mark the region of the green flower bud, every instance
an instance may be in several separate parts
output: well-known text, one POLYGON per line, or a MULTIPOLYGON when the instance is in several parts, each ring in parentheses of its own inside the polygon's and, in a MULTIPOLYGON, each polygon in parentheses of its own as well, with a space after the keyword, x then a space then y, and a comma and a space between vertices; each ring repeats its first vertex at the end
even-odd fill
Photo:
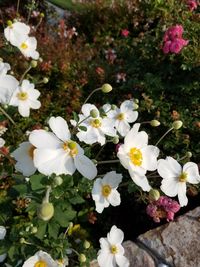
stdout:
POLYGON ((152 127, 156 127, 160 125, 160 122, 157 120, 152 120, 151 119, 150 124, 152 127))
POLYGON ((39 57, 38 61, 41 63, 43 62, 43 58, 39 57))
POLYGON ((112 103, 111 108, 112 110, 116 110, 117 106, 113 104, 112 103))
POLYGON ((81 255, 80 253, 78 258, 81 263, 87 262, 86 261, 86 256, 85 255, 81 253, 81 255))
POLYGON ((42 11, 40 14, 41 19, 42 18, 46 17, 45 16, 45 15, 42 11))
POLYGON ((139 102, 139 100, 138 99, 134 99, 134 101, 137 105, 139 102))
POLYGON ((38 217, 44 221, 48 221, 49 220, 53 217, 54 213, 54 207, 52 203, 49 203, 45 202, 41 204, 38 210, 38 217))
POLYGON ((60 186, 63 182, 63 181, 62 177, 58 176, 57 175, 54 179, 54 185, 56 186, 60 186))
POLYGON ((26 240, 24 238, 20 238, 20 244, 22 244, 26 243, 26 240))
POLYGON ((133 103, 133 109, 136 110, 139 108, 139 105, 135 103, 133 103))
POLYGON ((160 197, 160 192, 156 189, 151 189, 149 192, 149 196, 150 200, 155 201, 157 201, 160 197))
POLYGON ((188 151, 186 154, 186 157, 191 158, 192 156, 192 152, 188 151))
POLYGON ((31 232, 33 234, 37 233, 38 230, 37 227, 32 227, 31 232))
POLYGON ((11 24, 13 24, 11 20, 9 20, 8 19, 7 24, 9 27, 13 25, 11 24))
POLYGON ((98 116, 99 115, 97 110, 96 109, 92 109, 90 112, 90 116, 93 118, 97 118, 98 116))
POLYGON ((85 249, 89 249, 90 247, 90 242, 86 240, 85 240, 83 245, 85 249))
POLYGON ((107 84, 105 84, 101 87, 101 91, 104 93, 110 93, 108 92, 112 91, 112 86, 111 85, 106 83, 107 84))
POLYGON ((30 65, 32 68, 36 68, 38 63, 37 62, 36 60, 32 60, 30 63, 30 65))
POLYGON ((172 125, 172 127, 176 130, 180 129, 182 127, 183 123, 182 121, 178 120, 176 121, 174 121, 172 125))
POLYGON ((118 144, 119 142, 119 138, 120 137, 117 136, 113 137, 112 141, 114 144, 118 144))
POLYGON ((49 82, 49 79, 46 77, 43 78, 43 83, 46 84, 49 82))

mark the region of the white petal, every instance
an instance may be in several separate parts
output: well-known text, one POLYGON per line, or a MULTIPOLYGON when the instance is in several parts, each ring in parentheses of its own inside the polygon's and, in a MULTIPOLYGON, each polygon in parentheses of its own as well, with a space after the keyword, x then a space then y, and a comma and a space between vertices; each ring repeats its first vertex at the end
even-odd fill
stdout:
POLYGON ((16 89, 18 85, 18 81, 12 76, 10 75, 6 75, 4 76, 0 76, 0 103, 4 104, 8 104, 10 102, 12 95, 16 89))
POLYGON ((109 136, 116 136, 116 129, 114 128, 115 124, 115 121, 109 118, 103 118, 102 121, 101 129, 103 132, 105 134, 109 136))
POLYGON ((110 231, 107 235, 107 238, 110 244, 114 245, 119 243, 123 243, 122 242, 124 238, 124 234, 122 230, 118 228, 114 225, 114 227, 113 225, 110 231))
POLYGON ((143 162, 142 160, 142 165, 146 170, 153 171, 157 169, 157 158, 159 154, 159 149, 155 146, 149 145, 147 146, 141 150, 142 152, 143 162))
POLYGON ((186 163, 183 167, 183 172, 186 172, 187 174, 187 182, 191 183, 192 184, 198 184, 200 181, 200 177, 198 167, 198 165, 192 162, 190 162, 186 163))
POLYGON ((2 254, 0 256, 0 263, 4 261, 6 259, 7 255, 6 253, 2 254))
POLYGON ((135 148, 133 147, 140 149, 144 147, 148 144, 148 136, 146 132, 142 131, 136 134, 135 133, 134 131, 132 135, 129 135, 131 134, 129 133, 133 131, 131 129, 130 132, 129 132, 125 138, 125 149, 126 149, 128 153, 130 149, 131 148, 135 148))
POLYGON ((113 188, 117 188, 119 184, 120 182, 121 184, 122 178, 122 174, 118 174, 114 171, 110 171, 112 172, 109 172, 104 176, 102 180, 102 184, 108 184, 113 188))
POLYGON ((138 117, 138 112, 136 111, 128 110, 127 112, 126 110, 125 117, 126 121, 130 123, 132 123, 136 121, 138 117))
POLYGON ((182 167, 181 166, 176 160, 171 157, 167 157, 165 160, 163 159, 158 160, 158 165, 157 169, 159 174, 162 178, 173 179, 176 177, 179 177, 182 171, 182 167))
POLYGON ((4 226, 0 226, 0 240, 3 240, 5 238, 6 234, 6 232, 7 232, 5 227, 4 226))
POLYGON ((85 177, 91 180, 95 178, 97 174, 97 169, 95 165, 89 158, 84 155, 79 155, 75 156, 74 161, 76 167, 79 172, 85 177))
POLYGON ((182 182, 180 182, 178 186, 178 199, 181 207, 186 206, 187 206, 188 202, 188 200, 186 194, 186 183, 182 182))
POLYGON ((5 140, 2 138, 0 138, 0 148, 4 146, 5 144, 5 140))
POLYGON ((29 267, 32 266, 30 267, 34 266, 37 261, 39 261, 39 260, 38 256, 35 255, 26 260, 22 266, 23 267, 29 267))
POLYGON ((105 207, 105 205, 104 204, 97 201, 95 201, 96 210, 98 213, 102 213, 105 207))
POLYGON ((110 249, 110 245, 107 239, 108 238, 100 238, 100 241, 99 239, 101 249, 105 251, 106 249, 109 253, 110 249))
POLYGON ((49 121, 49 125, 51 129, 55 134, 58 138, 64 142, 69 140, 71 138, 71 134, 70 134, 67 122, 61 117, 51 117, 49 121))
POLYGON ((39 109, 41 106, 41 102, 37 100, 30 100, 29 98, 29 102, 30 108, 35 109, 39 109))
POLYGON ((99 112, 95 105, 91 104, 84 104, 81 109, 81 110, 85 117, 86 115, 86 117, 90 116, 90 111, 94 109, 94 111, 95 109, 98 115, 99 113, 99 112))
POLYGON ((30 115, 30 108, 29 104, 25 101, 19 101, 18 110, 21 116, 25 117, 29 117, 30 115))
POLYGON ((63 143, 61 142, 60 141, 53 133, 45 131, 46 130, 34 130, 29 136, 29 140, 32 145, 38 148, 57 148, 61 147, 63 143))
POLYGON ((134 172, 130 167, 129 169, 129 173, 132 179, 135 184, 142 188, 143 191, 145 191, 149 192, 151 188, 151 186, 149 184, 147 177, 143 174, 141 174, 141 175, 136 172, 134 172))
POLYGON ((101 193, 102 187, 102 180, 101 178, 97 178, 94 182, 92 192, 92 196, 93 200, 98 201, 99 201, 101 193))
POLYGON ((117 155, 118 159, 119 157, 120 162, 126 170, 127 169, 129 168, 129 161, 130 159, 126 152, 124 150, 124 145, 121 145, 119 148, 117 155))
POLYGON ((120 120, 116 121, 116 128, 120 135, 123 137, 127 135, 130 129, 130 126, 128 122, 124 120, 120 120))
POLYGON ((163 179, 161 183, 161 187, 160 187, 161 189, 167 196, 174 197, 178 194, 178 184, 179 184, 177 179, 175 177, 174 179, 170 178, 171 179, 163 179))
POLYGON ((115 260, 113 254, 112 254, 108 252, 103 250, 103 251, 100 252, 97 258, 99 266, 102 267, 116 267, 115 260))
POLYGON ((134 106, 134 102, 131 100, 126 100, 120 105, 120 109, 122 113, 125 113, 130 110, 133 110, 134 106))
POLYGON ((114 189, 112 189, 110 194, 107 198, 110 203, 112 206, 116 206, 120 205, 121 201, 120 195, 118 191, 114 189))
POLYGON ((125 256, 121 255, 116 254, 118 255, 115 256, 116 262, 117 263, 119 267, 129 267, 130 265, 129 261, 125 256))

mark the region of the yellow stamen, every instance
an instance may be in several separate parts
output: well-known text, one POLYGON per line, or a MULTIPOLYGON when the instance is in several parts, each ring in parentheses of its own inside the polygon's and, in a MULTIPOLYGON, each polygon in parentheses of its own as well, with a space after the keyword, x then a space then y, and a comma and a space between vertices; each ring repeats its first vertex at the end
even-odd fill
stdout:
POLYGON ((33 160, 35 147, 32 145, 31 146, 28 151, 28 153, 32 160, 33 160))
POLYGON ((143 158, 142 155, 142 153, 139 149, 135 148, 131 148, 129 153, 129 157, 130 157, 132 163, 137 166, 141 166, 143 158))
POLYGON ((121 121, 122 120, 124 120, 125 115, 123 114, 125 113, 120 113, 117 115, 117 119, 121 121))
POLYGON ((108 197, 109 196, 111 192, 111 188, 110 185, 106 185, 108 184, 102 186, 102 194, 104 197, 108 197))
POLYGON ((73 157, 77 155, 78 154, 78 150, 76 142, 70 141, 69 142, 65 142, 62 147, 65 151, 69 153, 71 157, 73 157))
POLYGON ((28 96, 29 95, 25 92, 21 92, 17 94, 18 99, 23 101, 27 100, 28 96))
POLYGON ((22 48, 20 49, 27 49, 28 47, 28 45, 27 44, 23 42, 20 47, 22 48))
POLYGON ((178 178, 180 183, 181 182, 186 182, 187 180, 187 173, 183 172, 182 172, 180 176, 178 178))
POLYGON ((42 260, 41 260, 37 262, 36 262, 34 266, 35 267, 47 267, 48 266, 46 262, 42 260))
POLYGON ((112 245, 110 249, 110 250, 112 254, 116 254, 118 251, 117 246, 116 245, 112 245))
POLYGON ((100 128, 101 126, 101 121, 98 119, 93 119, 95 120, 91 120, 90 125, 95 128, 100 128))

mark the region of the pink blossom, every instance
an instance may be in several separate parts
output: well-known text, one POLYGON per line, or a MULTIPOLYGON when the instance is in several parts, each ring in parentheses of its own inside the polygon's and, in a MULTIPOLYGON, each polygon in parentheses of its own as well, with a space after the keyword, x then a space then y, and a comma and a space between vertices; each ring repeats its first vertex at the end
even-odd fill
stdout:
POLYGON ((185 40, 183 39, 178 38, 172 42, 170 48, 170 52, 177 54, 182 50, 182 48, 188 44, 188 40, 185 40))
POLYGON ((198 8, 198 2, 195 0, 188 0, 187 3, 188 7, 191 12, 196 9, 198 8))
POLYGON ((175 213, 179 211, 180 210, 180 206, 177 201, 172 200, 172 199, 165 196, 161 196, 157 201, 154 201, 149 204, 146 209, 147 214, 151 217, 152 217, 155 222, 160 222, 160 219, 164 219, 164 218, 168 221, 172 221, 174 218, 175 213))
POLYGON ((117 73, 116 78, 116 82, 119 83, 120 81, 125 82, 126 80, 126 73, 117 73))
POLYGON ((126 29, 122 29, 121 31, 121 35, 124 37, 128 37, 128 36, 130 32, 126 29))
POLYGON ((112 65, 117 57, 116 52, 114 49, 109 49, 105 51, 106 56, 105 54, 105 56, 108 61, 109 61, 112 65))

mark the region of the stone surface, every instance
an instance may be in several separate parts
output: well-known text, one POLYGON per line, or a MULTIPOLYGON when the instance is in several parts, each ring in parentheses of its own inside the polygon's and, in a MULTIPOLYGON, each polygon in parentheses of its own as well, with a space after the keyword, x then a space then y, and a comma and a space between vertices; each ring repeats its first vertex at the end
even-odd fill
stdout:
POLYGON ((155 251, 163 258, 172 266, 177 267, 200 267, 200 212, 200 206, 192 211, 189 212, 183 216, 178 217, 175 221, 157 228, 153 230, 147 232, 139 237, 139 240, 149 247, 155 251))

